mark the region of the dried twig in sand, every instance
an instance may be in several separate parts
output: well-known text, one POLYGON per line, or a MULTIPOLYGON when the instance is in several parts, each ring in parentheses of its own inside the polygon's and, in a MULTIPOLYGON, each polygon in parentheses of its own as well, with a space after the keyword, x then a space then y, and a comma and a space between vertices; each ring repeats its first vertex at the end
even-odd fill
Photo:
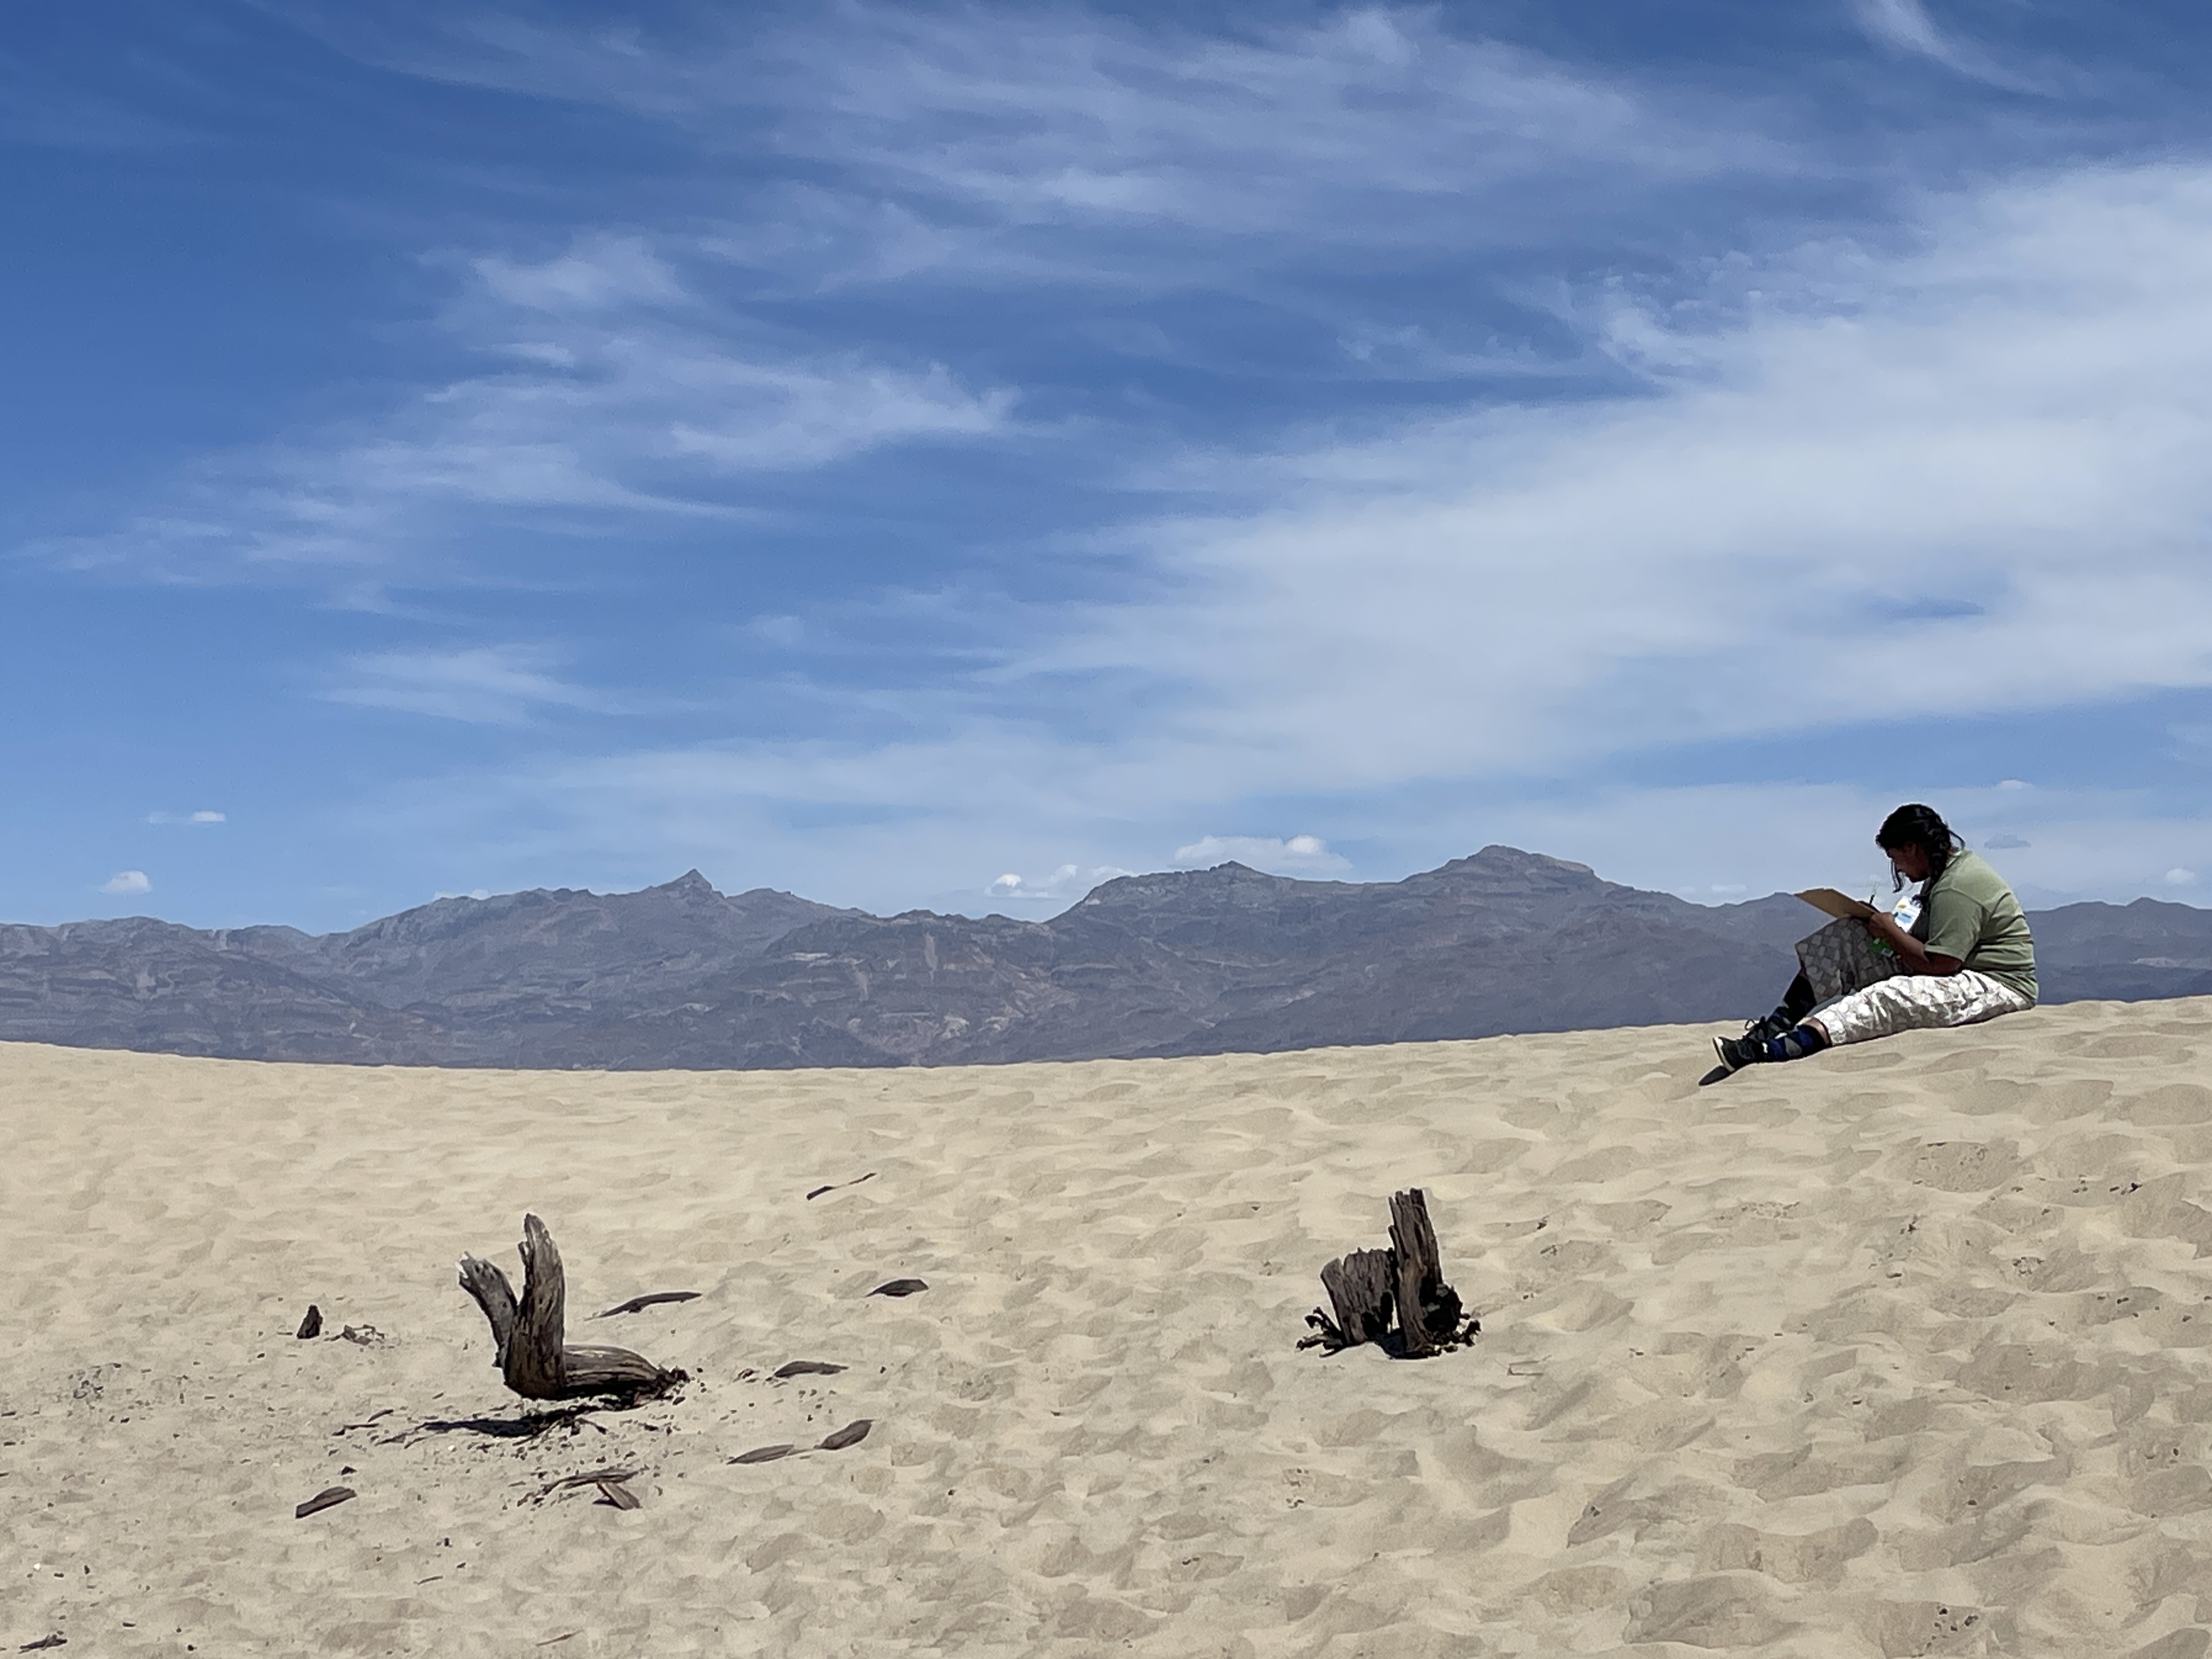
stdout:
POLYGON ((698 1298, 701 1293, 689 1291, 651 1293, 638 1296, 604 1310, 592 1317, 605 1318, 635 1312, 654 1305, 679 1303, 698 1298))
POLYGON ((730 1463, 738 1465, 763 1463, 779 1460, 793 1454, 798 1449, 789 1443, 760 1447, 729 1459, 730 1463))
POLYGON ((553 1480, 542 1487, 539 1496, 548 1496, 557 1491, 575 1486, 610 1481, 625 1481, 636 1476, 641 1471, 633 1468, 611 1466, 553 1480))
POLYGON ((837 1364, 816 1360, 800 1359, 788 1362, 771 1374, 773 1378, 780 1380, 809 1375, 834 1375, 842 1373, 848 1367, 837 1364))

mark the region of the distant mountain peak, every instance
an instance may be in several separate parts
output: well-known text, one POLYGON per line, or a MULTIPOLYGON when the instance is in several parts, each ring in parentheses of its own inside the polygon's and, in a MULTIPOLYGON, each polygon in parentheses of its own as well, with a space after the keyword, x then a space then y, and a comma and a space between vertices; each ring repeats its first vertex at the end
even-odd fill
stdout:
POLYGON ((1493 842, 1467 857, 1448 862, 1443 868, 1471 866, 1482 866, 1523 870, 1562 870, 1591 877, 1596 872, 1588 865, 1528 851, 1504 844, 1493 842))
POLYGON ((696 866, 677 878, 649 890, 682 898, 719 898, 723 896, 696 866))

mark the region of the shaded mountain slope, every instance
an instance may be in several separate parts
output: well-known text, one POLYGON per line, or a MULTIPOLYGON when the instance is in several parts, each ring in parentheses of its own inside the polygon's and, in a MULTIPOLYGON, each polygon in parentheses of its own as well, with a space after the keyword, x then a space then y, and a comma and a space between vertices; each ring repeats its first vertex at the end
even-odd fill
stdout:
POLYGON ((2055 1002, 2089 1000, 2140 1000, 2212 994, 2212 911, 2144 897, 2124 906, 2083 902, 2033 914, 2030 920, 2039 948, 2039 977, 2045 1000, 2055 1002))
POLYGON ((45 928, 0 925, 0 1036, 19 1040, 203 1055, 374 1063, 404 1055, 420 1064, 447 1063, 456 1057, 439 1022, 400 1011, 223 943, 222 937, 144 918, 45 928))

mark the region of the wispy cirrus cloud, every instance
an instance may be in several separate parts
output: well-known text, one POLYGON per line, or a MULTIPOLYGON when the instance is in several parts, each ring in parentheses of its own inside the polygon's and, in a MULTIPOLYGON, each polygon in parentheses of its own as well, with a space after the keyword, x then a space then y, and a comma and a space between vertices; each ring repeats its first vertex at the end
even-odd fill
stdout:
MULTIPOLYGON (((1644 380, 1638 396, 1406 425, 1389 438, 1274 458, 1275 504, 1250 514, 1159 520, 1115 538, 1149 573, 1139 599, 1056 607, 1035 633, 963 677, 910 688, 905 730, 878 738, 757 740, 576 761, 511 785, 621 836, 744 834, 752 847, 799 834, 854 862, 929 843, 956 870, 994 826, 1021 825, 1019 847, 1062 863, 1139 865, 1160 838, 1294 797, 1308 822, 1332 825, 1392 792, 1449 786, 1491 805, 1449 807, 1434 834, 1446 849, 1495 823, 1555 822, 1511 803, 1534 780, 1587 779, 1624 760, 1705 742, 1817 750, 1829 732, 2078 705, 2212 684, 2212 572, 2202 544, 2212 491, 2197 459, 2212 442, 2212 171, 2157 167, 2087 172, 1933 203, 1901 250, 1820 243, 1755 270, 1729 269, 1683 316, 1632 307, 1616 326, 1644 380), (1091 684, 1078 730, 1051 688, 1091 684)), ((2039 830, 2031 864, 2049 884, 2074 843, 2039 830)), ((1179 861, 1237 845, 1219 836, 1184 842, 1179 861)), ((2191 866, 2185 824, 2158 868, 2191 866)), ((1725 811, 1724 791, 1680 799, 1725 811)), ((1990 833, 2032 830, 2015 811, 1990 833)))
POLYGON ((2212 575, 2201 540, 2212 492, 2194 459, 2212 436, 2212 319, 2201 297, 2212 272, 2212 173, 2154 167, 2004 188, 1932 209, 1917 250, 1887 258, 1827 245, 1728 283, 1725 323, 1676 328, 1662 312, 1633 314, 1650 395, 1410 427, 1386 441, 1304 455, 1285 467, 1286 503, 1249 520, 1158 526, 1157 556, 1181 578, 1171 604, 1097 611, 1092 630, 1041 659, 1063 668, 1139 668, 1193 689, 1181 720, 1260 790, 1327 776, 1343 787, 1496 769, 1546 769, 1657 744, 2058 704, 2212 682, 2212 575))
POLYGON ((2040 91, 2033 82, 1996 64, 1978 47, 1954 38, 1938 27, 1923 0, 1854 0, 1853 11, 1862 27, 1872 39, 1896 51, 1927 58, 1961 74, 2014 92, 2040 91))
POLYGON ((1852 10, 1869 33, 1888 46, 1947 62, 1952 58, 1952 47, 1937 29, 1921 0, 1856 0, 1852 10))
POLYGON ((697 204, 707 245, 781 294, 921 281, 1001 288, 1045 283, 1124 295, 1250 289, 1256 272, 1277 287, 1320 272, 1550 244, 1595 214, 1626 209, 1665 221, 1653 192, 1674 185, 1788 175, 1807 164, 1800 148, 1729 100, 1679 87, 1665 92, 1500 41, 1450 31, 1427 9, 1357 6, 1304 23, 1259 24, 1234 36, 1068 9, 924 8, 850 4, 829 33, 805 20, 692 15, 662 29, 558 27, 514 13, 466 14, 427 25, 420 13, 295 7, 289 15, 362 59, 427 78, 616 109, 684 137, 739 215, 697 204))
MULTIPOLYGON (((574 549, 695 535, 701 523, 748 521, 762 477, 808 472, 900 447, 1029 441, 1051 424, 1095 450, 1101 428, 1125 426, 1114 465, 1169 440, 1156 396, 1112 412, 1090 395, 1091 362, 1006 377, 990 320, 1008 292, 1095 295, 1117 308, 1195 301, 1198 314, 1090 318, 1085 358, 1133 356, 1206 374, 1250 373, 1252 321, 1226 347, 1215 307, 1226 296, 1284 338, 1283 370, 1394 383, 1584 374, 1595 361, 1589 338, 1512 295, 1505 322, 1392 314, 1320 290, 1368 283, 1379 261, 1462 282, 1468 258, 1583 235, 1610 216, 1663 223, 1667 188, 1787 173, 1800 158, 1718 100, 1654 93, 1503 43, 1451 34, 1430 13, 1371 7, 1233 40, 1089 15, 848 7, 834 37, 793 21, 728 27, 699 13, 678 33, 556 28, 516 15, 284 7, 277 10, 361 58, 419 76, 617 108, 662 128, 689 154, 692 183, 655 186, 656 216, 569 225, 552 252, 539 225, 510 246, 415 251, 449 285, 434 334, 482 365, 343 421, 205 459, 122 524, 40 543, 40 555, 70 568, 172 580, 349 582, 369 572, 420 586, 470 586, 532 556, 518 542, 574 549), (1033 393, 1043 424, 1025 431, 1014 415, 1033 393)), ((1054 464, 1114 488, 1071 447, 1054 464)))
POLYGON ((1463 200, 1539 176, 1555 188, 1581 168, 1628 168, 1644 178, 1735 173, 1782 160, 1770 140, 1742 149, 1632 90, 1500 43, 1451 35, 1429 14, 1375 6, 1236 41, 1039 13, 948 28, 938 19, 889 8, 864 11, 851 50, 805 63, 807 93, 777 111, 776 143, 794 152, 863 167, 922 196, 961 204, 1006 223, 1166 223, 1226 239, 1290 230, 1340 241, 1380 231, 1389 245, 1500 234, 1432 216, 1393 212, 1407 200, 1463 200))
POLYGON ((441 319, 444 331, 485 364, 480 371, 432 386, 386 413, 261 448, 210 458, 186 477, 175 501, 104 533, 49 541, 36 550, 63 566, 184 581, 289 581, 379 572, 422 586, 471 585, 509 564, 493 548, 515 534, 572 542, 661 533, 669 526, 750 518, 746 483, 764 475, 824 467, 888 444, 973 441, 1006 428, 1016 398, 1007 387, 969 388, 940 362, 894 363, 857 351, 814 349, 709 304, 684 288, 666 262, 638 239, 588 236, 535 264, 494 255, 453 262, 462 286, 441 319))
POLYGON ((562 664, 562 654, 544 647, 507 646, 367 653, 348 661, 343 677, 320 694, 330 701, 362 708, 418 714, 473 724, 507 726, 522 724, 541 711, 562 709, 606 714, 617 706, 610 696, 562 679, 555 671, 562 664))
MULTIPOLYGON (((125 580, 286 584, 383 608, 320 634, 324 699, 420 718, 387 800, 392 847, 470 849, 418 887, 707 867, 894 906, 922 893, 1051 902, 1091 872, 1207 852, 1375 874, 1514 838, 1717 895, 1761 880, 1756 848, 1705 869, 1736 813, 1801 838, 1820 811, 1867 807, 1855 787, 1817 802, 1740 775, 1820 775, 1832 746, 1882 725, 1908 752, 1950 723, 2172 694, 2171 751, 2200 760, 2205 591, 2207 173, 2167 127, 2024 118, 1995 58, 2038 62, 2018 29, 1983 49, 1941 1, 1866 0, 1838 52, 1839 12, 1776 24, 1729 66, 1481 39, 1471 12, 1377 7, 1213 15, 957 5, 683 10, 618 26, 557 13, 278 3, 256 15, 302 20, 372 102, 415 76, 450 118, 363 241, 412 283, 374 323, 393 348, 313 421, 202 459, 44 556, 125 580), (1644 807, 1672 864, 1635 862, 1644 807), (2099 161, 2132 146, 2185 157, 2163 167, 2099 161), (588 659, 514 639, 593 640, 588 659), (1899 76, 1895 53, 1960 72, 1899 76)), ((2047 882, 2084 825, 2125 817, 2118 799, 1988 821, 2047 882)), ((2174 799, 2142 800, 2129 871, 2212 868, 2174 799)))

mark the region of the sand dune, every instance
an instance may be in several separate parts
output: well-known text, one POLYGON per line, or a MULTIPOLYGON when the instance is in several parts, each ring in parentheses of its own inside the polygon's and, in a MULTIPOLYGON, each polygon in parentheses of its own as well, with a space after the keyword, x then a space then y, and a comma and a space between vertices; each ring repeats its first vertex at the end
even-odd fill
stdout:
POLYGON ((1919 1034, 1698 1090, 1699 1033, 1649 1030, 1266 1056, 906 1072, 606 1075, 316 1069, 1 1047, 0 1642, 66 1635, 71 1654, 1019 1655, 2105 1654, 2199 1659, 2212 1617, 2212 1000, 2044 1010, 1965 1033, 1919 1034), (526 1207, 546 1218, 568 1260, 574 1340, 620 1341, 694 1373, 678 1397, 626 1412, 552 1416, 504 1394, 452 1261, 468 1250, 509 1262, 526 1207), (1487 1328, 1474 1348, 1425 1362, 1296 1350, 1328 1256, 1382 1240, 1388 1193, 1425 1186, 1453 1279, 1487 1328), (628 1512, 555 1480, 609 1466, 635 1470, 628 1512), (701 1298, 593 1323, 577 1316, 643 1291, 688 1289, 701 1298), (865 1418, 858 1445, 733 1465, 865 1418), (293 1506, 341 1480, 357 1498, 302 1520, 293 1506), (794 1358, 840 1363, 840 1374, 771 1377, 794 1358), (899 1301, 865 1293, 899 1275, 931 1287, 899 1301), (320 1340, 291 1334, 310 1300, 329 1321, 320 1340))

